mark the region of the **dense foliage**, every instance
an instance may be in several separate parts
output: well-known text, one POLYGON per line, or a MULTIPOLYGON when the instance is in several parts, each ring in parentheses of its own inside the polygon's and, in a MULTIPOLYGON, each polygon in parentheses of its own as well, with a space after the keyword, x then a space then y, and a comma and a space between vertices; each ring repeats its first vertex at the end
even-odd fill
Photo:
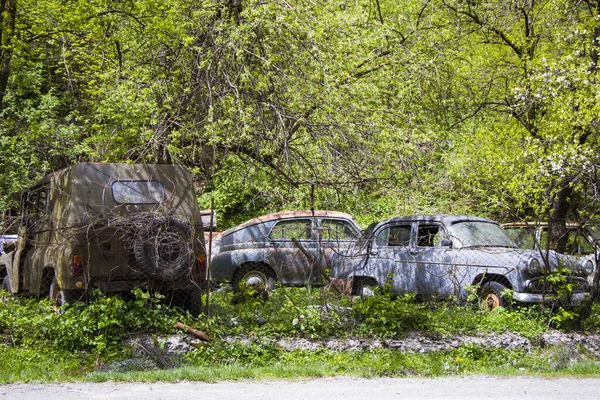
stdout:
POLYGON ((80 161, 176 162, 194 170, 204 207, 214 197, 224 227, 264 212, 297 208, 333 208, 354 212, 363 223, 395 214, 423 212, 470 213, 505 219, 588 219, 596 216, 598 148, 598 52, 600 29, 598 1, 519 1, 485 2, 459 0, 287 1, 223 0, 113 1, 1 0, 0 13, 0 207, 14 206, 18 191, 48 171, 80 161))

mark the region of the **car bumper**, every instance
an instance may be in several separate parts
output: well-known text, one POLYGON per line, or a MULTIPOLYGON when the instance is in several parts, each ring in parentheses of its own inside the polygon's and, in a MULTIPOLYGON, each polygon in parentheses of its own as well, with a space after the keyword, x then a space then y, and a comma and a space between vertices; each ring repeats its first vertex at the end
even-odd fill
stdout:
MULTIPOLYGON (((527 293, 521 292, 513 292, 513 300, 524 303, 546 303, 554 300, 553 296, 549 295, 527 293)), ((588 298, 590 294, 583 292, 570 294, 569 304, 575 306, 580 304, 588 298)))

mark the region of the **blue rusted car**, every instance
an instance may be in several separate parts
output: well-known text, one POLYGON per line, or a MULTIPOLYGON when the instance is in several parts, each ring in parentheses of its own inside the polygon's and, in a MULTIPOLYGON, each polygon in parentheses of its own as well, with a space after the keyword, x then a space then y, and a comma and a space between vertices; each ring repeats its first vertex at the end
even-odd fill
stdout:
POLYGON ((291 211, 265 215, 248 221, 221 234, 212 241, 211 278, 215 283, 230 281, 236 290, 241 282, 245 281, 250 285, 260 285, 269 290, 277 281, 285 285, 324 284, 322 271, 327 268, 333 253, 346 248, 360 235, 360 228, 351 215, 334 211, 291 211))
POLYGON ((334 258, 332 265, 334 278, 352 279, 353 294, 362 295, 368 294, 376 286, 382 287, 388 282, 396 293, 414 292, 421 297, 454 297, 464 300, 468 295, 468 287, 478 288, 478 294, 483 304, 491 309, 508 304, 505 289, 511 290, 513 300, 525 303, 538 303, 552 299, 550 286, 545 278, 549 271, 555 271, 560 267, 569 268, 572 272, 567 281, 572 285, 571 303, 579 303, 586 297, 587 283, 583 265, 579 265, 576 258, 550 251, 547 258, 542 257, 540 252, 517 248, 499 224, 491 220, 468 216, 438 215, 396 217, 370 225, 354 247, 334 258))

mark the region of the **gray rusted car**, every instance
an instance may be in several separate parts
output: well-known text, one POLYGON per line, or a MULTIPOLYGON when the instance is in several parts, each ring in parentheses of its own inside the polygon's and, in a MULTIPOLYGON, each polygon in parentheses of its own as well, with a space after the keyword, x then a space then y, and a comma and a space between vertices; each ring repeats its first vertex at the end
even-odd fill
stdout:
MULTIPOLYGON (((600 234, 598 226, 592 225, 585 225, 578 223, 570 222, 566 224, 566 241, 565 254, 577 256, 584 272, 587 274, 588 282, 592 285, 597 264, 597 258, 600 253, 600 245, 598 238, 600 234)), ((515 243, 520 248, 535 250, 539 252, 543 258, 548 248, 548 223, 542 222, 511 222, 502 224, 502 226, 507 234, 515 243)), ((556 250, 556 249, 550 246, 550 250, 556 250)))
POLYGON ((544 302, 552 297, 545 279, 547 271, 565 267, 573 270, 569 280, 573 284, 572 303, 578 303, 586 297, 587 284, 585 274, 575 258, 551 251, 548 255, 548 265, 537 251, 518 249, 498 224, 490 220, 468 216, 436 215, 394 217, 370 226, 354 248, 333 258, 333 277, 353 280, 353 290, 355 294, 366 294, 375 286, 384 286, 388 281, 396 293, 413 292, 420 296, 452 296, 465 300, 468 294, 467 287, 473 285, 479 288, 478 293, 483 304, 490 308, 507 305, 508 300, 505 296, 505 289, 512 289, 512 300, 525 303, 544 302))
POLYGON ((214 282, 231 281, 236 291, 241 281, 246 281, 251 285, 260 285, 268 289, 273 287, 276 281, 286 285, 323 284, 321 269, 327 268, 332 254, 349 246, 360 235, 360 227, 350 215, 333 211, 293 211, 271 214, 253 219, 220 234, 213 242, 213 255, 211 259, 211 275, 214 282))
POLYGON ((48 175, 23 193, 16 249, 0 256, 0 277, 4 288, 11 293, 48 297, 57 305, 82 299, 94 288, 100 288, 106 292, 129 292, 134 286, 160 292, 194 313, 199 313, 200 301, 199 281, 206 260, 203 242, 202 219, 198 208, 190 174, 182 167, 171 165, 148 165, 81 163, 48 175))

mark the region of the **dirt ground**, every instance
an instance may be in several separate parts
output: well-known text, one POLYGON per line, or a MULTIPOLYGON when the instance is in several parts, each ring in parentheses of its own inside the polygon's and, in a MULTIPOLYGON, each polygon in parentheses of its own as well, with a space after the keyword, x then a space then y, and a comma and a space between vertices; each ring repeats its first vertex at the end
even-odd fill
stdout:
POLYGON ((507 377, 471 376, 463 377, 428 379, 409 378, 405 379, 377 379, 333 378, 291 381, 245 381, 210 383, 183 382, 174 384, 158 383, 73 383, 40 385, 30 384, 16 384, 0 386, 0 399, 23 400, 35 399, 56 400, 108 399, 113 400, 127 399, 136 400, 161 399, 167 400, 200 398, 217 399, 256 399, 271 400, 294 399, 302 400, 373 399, 381 400, 394 399, 429 399, 433 398, 449 400, 460 399, 522 399, 557 400, 574 399, 581 400, 598 398, 600 379, 573 379, 569 378, 551 379, 528 377, 507 377))

